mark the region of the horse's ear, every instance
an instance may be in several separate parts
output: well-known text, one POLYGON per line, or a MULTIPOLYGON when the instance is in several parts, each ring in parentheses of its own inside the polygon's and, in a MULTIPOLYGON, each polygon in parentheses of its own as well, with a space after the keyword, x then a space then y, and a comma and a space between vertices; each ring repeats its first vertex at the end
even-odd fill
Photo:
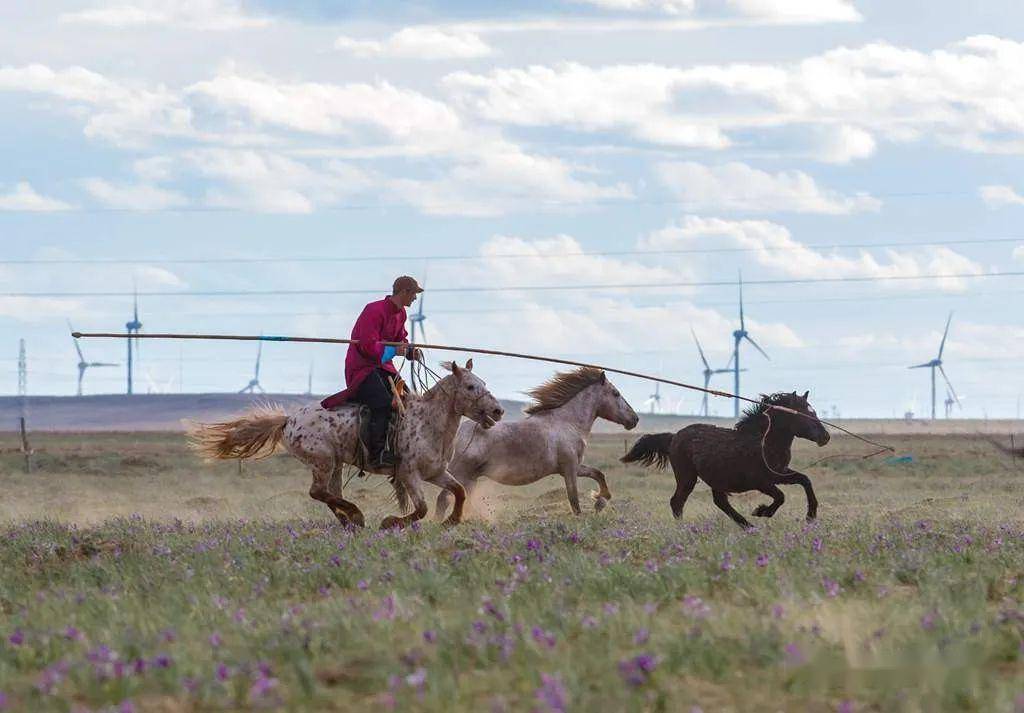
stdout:
POLYGON ((607 381, 607 376, 605 372, 603 370, 601 373, 600 383, 602 384, 606 384, 608 380, 607 381))
POLYGON ((466 367, 465 367, 468 371, 472 371, 473 369, 473 360, 471 357, 466 363, 466 367))
POLYGON ((463 370, 455 361, 451 361, 451 371, 456 377, 460 377, 463 370))
POLYGON ((453 366, 455 365, 453 361, 443 361, 439 364, 444 370, 449 371, 453 371, 453 366))
POLYGON ((805 401, 808 399, 809 394, 809 390, 806 390, 802 397, 805 401))

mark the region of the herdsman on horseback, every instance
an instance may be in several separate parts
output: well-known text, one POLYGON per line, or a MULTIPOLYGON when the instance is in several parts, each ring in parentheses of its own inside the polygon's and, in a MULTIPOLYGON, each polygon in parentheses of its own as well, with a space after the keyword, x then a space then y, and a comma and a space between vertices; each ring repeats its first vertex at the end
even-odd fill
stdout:
POLYGON ((392 293, 380 300, 367 304, 356 321, 350 337, 358 342, 349 345, 345 363, 346 389, 323 400, 320 404, 326 409, 333 409, 347 402, 362 403, 370 409, 369 441, 367 445, 370 455, 369 469, 390 468, 397 464, 397 458, 388 442, 388 430, 391 419, 394 386, 402 381, 392 361, 397 356, 419 360, 422 353, 408 342, 408 334, 405 328, 407 317, 406 311, 423 291, 415 279, 409 276, 400 276, 393 283, 392 293), (405 344, 400 347, 384 346, 384 342, 399 342, 405 344))

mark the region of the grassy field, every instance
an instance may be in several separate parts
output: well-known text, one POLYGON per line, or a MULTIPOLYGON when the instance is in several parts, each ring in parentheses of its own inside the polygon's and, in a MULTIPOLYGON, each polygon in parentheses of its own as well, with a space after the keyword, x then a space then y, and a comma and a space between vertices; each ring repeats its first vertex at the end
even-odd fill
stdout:
MULTIPOLYGON (((595 437, 588 462, 605 470, 615 497, 603 512, 572 517, 558 478, 523 489, 485 488, 468 523, 447 531, 430 521, 406 532, 345 531, 307 494, 308 474, 285 456, 245 465, 201 463, 186 451, 179 433, 62 435, 34 436, 35 471, 24 475, 20 455, 4 450, 0 459, 0 710, 218 710, 247 708, 544 711, 847 711, 1024 710, 1024 467, 975 437, 893 436, 902 462, 844 460, 811 467, 821 505, 819 522, 806 525, 802 490, 786 487, 787 501, 776 517, 746 534, 715 509, 705 486, 699 484, 680 523, 670 517, 671 474, 620 466, 623 436, 595 437)), ((381 481, 354 479, 345 490, 374 523, 394 511, 381 481)), ((858 443, 837 437, 826 449, 799 448, 796 467, 828 454, 864 452, 858 443)), ((756 494, 734 497, 737 508, 747 513, 766 498, 756 494)))

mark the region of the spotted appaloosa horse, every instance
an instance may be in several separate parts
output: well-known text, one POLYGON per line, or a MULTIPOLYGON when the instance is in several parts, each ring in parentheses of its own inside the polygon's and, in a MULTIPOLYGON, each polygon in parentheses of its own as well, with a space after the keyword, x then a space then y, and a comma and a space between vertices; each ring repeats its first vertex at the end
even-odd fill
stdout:
MULTIPOLYGON (((582 463, 590 432, 596 419, 603 418, 631 429, 638 424, 638 416, 602 370, 584 367, 571 372, 561 373, 530 392, 535 402, 524 410, 528 417, 518 422, 505 422, 487 430, 474 423, 463 423, 456 438, 455 453, 448 470, 470 494, 478 478, 485 477, 505 485, 527 485, 551 474, 560 474, 564 478, 570 506, 577 515, 581 513, 576 478, 583 477, 595 480, 600 488, 594 507, 599 510, 611 496, 602 471, 582 463)), ((448 506, 449 494, 442 490, 437 499, 437 517, 442 517, 448 506)))
MULTIPOLYGON (((206 457, 219 459, 267 457, 282 443, 289 453, 313 469, 310 497, 327 504, 342 524, 364 525, 364 516, 358 507, 330 489, 332 477, 346 465, 360 463, 362 447, 359 437, 359 404, 347 404, 335 410, 325 410, 317 403, 300 408, 290 415, 276 407, 260 407, 233 421, 215 424, 198 424, 190 433, 193 448, 206 457)), ((384 518, 381 528, 402 526, 423 518, 428 511, 421 483, 429 482, 451 493, 455 499, 455 508, 445 524, 453 525, 460 522, 466 494, 462 485, 450 475, 446 467, 452 455, 455 435, 463 415, 487 430, 500 420, 504 412, 483 381, 472 373, 472 359, 463 368, 452 362, 444 365, 452 372, 420 396, 411 396, 396 431, 395 449, 400 461, 394 473, 378 472, 391 477, 397 500, 403 512, 411 498, 414 509, 410 514, 384 518)))
POLYGON ((807 400, 808 392, 801 396, 794 392, 763 396, 761 401, 746 410, 732 430, 707 424, 690 425, 675 433, 650 434, 641 437, 621 460, 626 463, 638 462, 663 468, 670 461, 678 484, 669 504, 674 515, 678 519, 699 477, 712 488, 713 502, 743 528, 750 528, 750 523, 730 505, 727 494, 757 490, 773 498, 771 504, 760 504, 751 514, 760 517, 772 517, 784 501, 784 494, 777 486, 781 484, 798 484, 804 488, 808 503, 807 520, 815 519, 818 504, 809 477, 790 468, 792 440, 797 437, 813 441, 820 447, 828 443, 831 437, 807 400), (784 411, 772 406, 780 406, 798 413, 784 411))

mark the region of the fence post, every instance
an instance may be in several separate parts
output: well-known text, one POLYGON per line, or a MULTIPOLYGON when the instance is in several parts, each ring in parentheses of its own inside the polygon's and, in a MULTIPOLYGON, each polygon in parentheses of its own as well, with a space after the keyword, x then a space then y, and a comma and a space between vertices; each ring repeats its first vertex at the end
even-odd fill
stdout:
POLYGON ((19 419, 20 423, 20 431, 22 446, 22 451, 24 455, 25 463, 25 473, 31 473, 31 454, 32 452, 27 437, 25 416, 21 416, 19 419))

